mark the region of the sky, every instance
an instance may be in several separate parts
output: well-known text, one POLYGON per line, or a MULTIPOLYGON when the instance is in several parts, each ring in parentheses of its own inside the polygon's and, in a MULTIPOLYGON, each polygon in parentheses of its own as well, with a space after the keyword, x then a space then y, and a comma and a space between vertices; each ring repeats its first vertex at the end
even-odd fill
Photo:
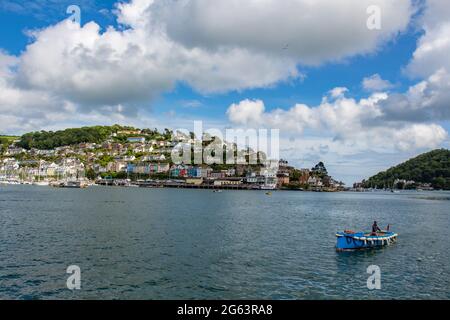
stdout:
POLYGON ((185 128, 192 131, 194 121, 202 121, 205 128, 280 129, 280 155, 296 167, 307 168, 322 160, 332 175, 350 185, 421 153, 437 148, 448 148, 450 123, 450 7, 445 0, 195 0, 131 0, 127 1, 63 0, 0 0, 0 134, 19 134, 39 130, 52 130, 89 125, 123 124, 146 128, 185 128), (79 15, 66 12, 70 4, 79 7, 79 15))

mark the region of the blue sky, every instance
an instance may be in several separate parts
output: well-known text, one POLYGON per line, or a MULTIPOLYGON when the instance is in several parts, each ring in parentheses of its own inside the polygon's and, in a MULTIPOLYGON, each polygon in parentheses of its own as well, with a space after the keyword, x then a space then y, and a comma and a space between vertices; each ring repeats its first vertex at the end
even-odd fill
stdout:
MULTIPOLYGON (((279 2, 269 1, 268 9, 239 5, 237 1, 217 2, 215 7, 199 0, 189 0, 183 7, 174 1, 144 0, 124 1, 118 6, 115 1, 29 1, 3 0, 0 4, 0 70, 4 82, 0 92, 5 98, 0 104, 3 115, 0 133, 19 134, 32 130, 63 128, 69 126, 118 123, 149 127, 191 127, 192 120, 203 120, 207 127, 265 127, 281 129, 281 154, 297 166, 310 166, 321 160, 326 162, 336 177, 351 183, 419 153, 439 147, 448 147, 449 116, 445 84, 449 62, 441 52, 447 48, 432 47, 437 37, 446 39, 448 19, 442 1, 418 1, 400 0, 395 6, 384 0, 371 1, 382 8, 383 29, 372 32, 364 29, 367 18, 363 1, 351 5, 351 0, 343 1, 342 6, 349 6, 348 10, 340 10, 333 1, 323 0, 305 16, 289 18, 289 13, 279 2), (67 5, 76 4, 81 8, 81 26, 65 25, 67 5), (267 23, 269 17, 279 31, 278 35, 267 23), (430 49, 422 54, 426 44, 430 49)), ((300 15, 305 12, 306 0, 286 0, 300 15)))

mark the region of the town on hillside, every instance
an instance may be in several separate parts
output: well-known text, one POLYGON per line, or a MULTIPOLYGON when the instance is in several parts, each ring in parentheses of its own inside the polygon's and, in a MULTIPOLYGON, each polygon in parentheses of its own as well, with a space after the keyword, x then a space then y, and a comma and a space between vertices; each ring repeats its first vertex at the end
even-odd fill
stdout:
MULTIPOLYGON (((175 164, 172 159, 172 150, 180 143, 194 144, 195 137, 173 132, 167 129, 162 133, 157 130, 131 128, 116 125, 111 127, 93 127, 67 130, 55 132, 38 132, 26 134, 21 137, 0 140, 0 184, 23 184, 46 185, 58 187, 84 187, 94 184, 112 186, 124 186, 229 189, 295 190, 326 191, 331 192, 344 190, 344 183, 335 180, 328 173, 325 165, 321 162, 311 169, 298 169, 292 166, 285 160, 279 160, 276 166, 266 166, 262 156, 258 153, 258 164, 214 164, 209 165, 175 164)), ((251 150, 247 150, 247 157, 251 156, 251 150)))

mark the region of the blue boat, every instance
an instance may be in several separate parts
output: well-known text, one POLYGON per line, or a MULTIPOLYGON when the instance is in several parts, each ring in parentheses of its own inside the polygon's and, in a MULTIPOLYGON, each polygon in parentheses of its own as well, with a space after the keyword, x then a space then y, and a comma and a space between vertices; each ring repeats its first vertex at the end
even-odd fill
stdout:
POLYGON ((375 235, 369 232, 367 233, 361 232, 357 233, 349 231, 342 232, 338 232, 336 235, 337 239, 336 250, 341 251, 361 249, 366 249, 379 247, 391 245, 397 241, 398 234, 388 231, 379 232, 375 235))

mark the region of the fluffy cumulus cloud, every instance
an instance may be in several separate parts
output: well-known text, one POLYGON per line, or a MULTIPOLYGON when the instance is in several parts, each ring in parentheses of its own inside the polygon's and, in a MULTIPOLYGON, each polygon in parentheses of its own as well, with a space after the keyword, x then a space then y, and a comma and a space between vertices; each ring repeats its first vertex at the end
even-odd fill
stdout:
POLYGON ((38 124, 47 117, 47 113, 52 110, 60 112, 65 109, 64 102, 55 99, 47 93, 32 89, 24 90, 14 85, 16 75, 14 71, 19 62, 19 59, 4 52, 0 51, 0 130, 4 128, 8 128, 12 130, 21 130, 31 128, 38 124))
POLYGON ((144 33, 132 30, 122 31, 110 29, 104 33, 100 33, 100 27, 91 21, 82 27, 69 21, 65 21, 56 25, 34 33, 35 42, 27 47, 26 51, 20 58, 20 67, 18 78, 21 85, 26 88, 34 88, 47 91, 85 106, 101 106, 144 101, 151 98, 156 94, 171 87, 174 75, 164 59, 166 53, 170 52, 170 48, 161 39, 155 38, 148 39, 144 33))
POLYGON ((404 118, 390 119, 386 117, 385 103, 391 98, 387 93, 376 93, 366 98, 358 100, 346 97, 342 92, 342 87, 331 91, 329 95, 324 97, 321 104, 313 107, 303 104, 297 104, 288 110, 278 109, 267 111, 263 102, 246 100, 230 106, 228 110, 228 118, 235 124, 248 126, 278 128, 286 135, 294 132, 300 135, 305 132, 313 136, 321 136, 328 139, 328 143, 338 143, 342 145, 352 146, 353 151, 371 150, 376 151, 399 150, 403 151, 412 149, 429 148, 438 146, 449 137, 446 130, 437 124, 414 122, 404 118), (342 93, 338 96, 334 95, 337 91, 342 93))
POLYGON ((450 7, 445 1, 437 0, 427 0, 424 14, 421 18, 424 33, 418 41, 412 60, 406 68, 406 73, 412 77, 422 79, 417 85, 411 87, 407 95, 398 99, 400 103, 400 107, 390 106, 391 111, 397 109, 396 113, 409 114, 416 119, 431 120, 429 119, 450 120, 450 17, 450 7))
POLYGON ((240 124, 245 125, 249 123, 260 123, 265 120, 261 118, 264 113, 265 107, 263 101, 259 100, 251 100, 245 99, 247 100, 242 101, 238 104, 233 104, 228 108, 227 114, 229 117, 230 121, 236 124, 240 124))
POLYGON ((407 68, 407 71, 410 75, 423 78, 428 77, 438 70, 443 69, 450 71, 450 42, 450 7, 446 1, 438 0, 427 0, 425 11, 421 21, 424 34, 419 40, 411 62, 407 68))
MULTIPOLYGON (((93 21, 80 26, 67 20, 31 33, 31 42, 20 56, 12 57, 2 52, 0 59, 1 80, 0 89, 2 116, 15 117, 16 122, 30 122, 38 126, 51 120, 83 114, 103 115, 110 112, 112 117, 137 117, 142 105, 146 105, 161 93, 171 91, 178 82, 186 83, 200 93, 207 94, 273 86, 279 82, 301 77, 298 65, 317 64, 344 59, 355 55, 373 52, 406 28, 413 10, 410 0, 399 0, 394 4, 388 0, 357 0, 332 1, 288 0, 284 1, 266 0, 237 1, 199 0, 134 0, 126 3, 118 2, 116 13, 119 27, 103 30, 93 21), (374 4, 381 7, 383 15, 381 30, 371 31, 366 28, 367 7, 374 4)), ((2 121, 2 130, 8 129, 8 121, 2 121)))
POLYGON ((303 64, 319 64, 327 60, 341 59, 352 55, 371 52, 382 42, 390 39, 407 26, 412 12, 411 2, 407 0, 392 1, 386 0, 343 0, 339 1, 327 0, 316 1, 306 0, 250 0, 246 1, 236 0, 170 0, 157 9, 162 13, 155 16, 165 27, 169 36, 190 47, 203 47, 215 50, 223 46, 245 48, 254 51, 267 53, 268 55, 279 56, 282 48, 286 49, 284 54, 303 64), (367 28, 367 8, 372 5, 377 5, 382 11, 382 28, 378 33, 367 28))
POLYGON ((421 21, 423 26, 424 33, 418 41, 417 47, 409 64, 406 69, 407 74, 416 78, 425 79, 415 86, 411 88, 409 93, 411 109, 410 112, 417 116, 425 119, 434 118, 445 120, 450 120, 450 17, 450 7, 445 1, 435 0, 428 0, 426 3, 426 9, 421 21))

